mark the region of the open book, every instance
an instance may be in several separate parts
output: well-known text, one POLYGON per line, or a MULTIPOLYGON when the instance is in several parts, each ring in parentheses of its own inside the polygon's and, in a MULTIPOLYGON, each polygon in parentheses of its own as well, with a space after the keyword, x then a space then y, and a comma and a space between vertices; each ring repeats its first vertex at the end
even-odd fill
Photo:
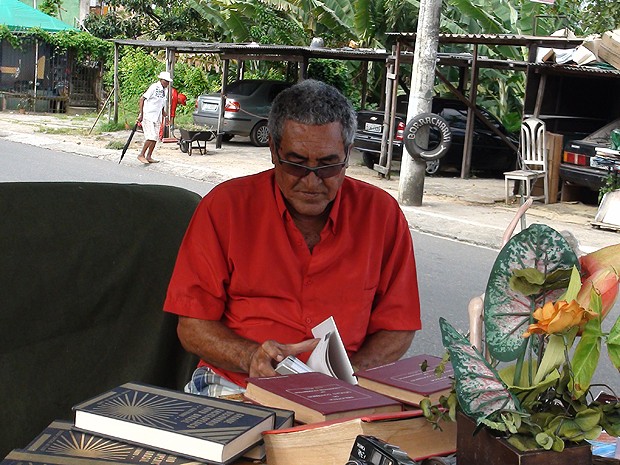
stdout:
POLYGON ((294 374, 313 371, 320 372, 353 384, 357 384, 357 380, 353 374, 353 369, 347 354, 333 317, 330 317, 312 329, 313 335, 320 340, 308 359, 307 364, 305 364, 292 355, 288 357, 278 364, 275 371, 281 374, 294 374))

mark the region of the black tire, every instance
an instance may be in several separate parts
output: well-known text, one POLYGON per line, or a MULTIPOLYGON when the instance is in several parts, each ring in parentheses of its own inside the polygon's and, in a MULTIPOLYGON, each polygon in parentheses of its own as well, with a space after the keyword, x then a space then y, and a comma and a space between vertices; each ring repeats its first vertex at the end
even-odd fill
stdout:
POLYGON ((231 141, 234 137, 234 134, 223 134, 222 136, 222 140, 223 142, 227 142, 231 141))
POLYGON ((260 121, 255 125, 250 134, 250 139, 253 145, 260 147, 264 147, 268 146, 269 142, 269 135, 267 125, 267 121, 260 121))
POLYGON ((438 173, 439 172, 441 167, 440 160, 432 160, 426 162, 426 167, 425 171, 426 175, 434 175, 438 173))
POLYGON ((183 140, 179 140, 179 145, 181 152, 186 153, 188 152, 189 148, 189 144, 187 141, 183 140))
POLYGON ((448 124, 441 116, 431 113, 423 113, 409 120, 405 128, 404 137, 404 143, 407 150, 412 156, 420 158, 425 161, 429 161, 438 160, 446 154, 451 144, 451 132, 448 124), (420 128, 428 126, 431 129, 438 130, 440 137, 440 141, 435 147, 428 149, 422 147, 418 144, 415 136, 420 128))
POLYGON ((373 153, 369 152, 362 152, 362 162, 364 166, 370 169, 374 169, 374 164, 378 161, 376 157, 373 153))

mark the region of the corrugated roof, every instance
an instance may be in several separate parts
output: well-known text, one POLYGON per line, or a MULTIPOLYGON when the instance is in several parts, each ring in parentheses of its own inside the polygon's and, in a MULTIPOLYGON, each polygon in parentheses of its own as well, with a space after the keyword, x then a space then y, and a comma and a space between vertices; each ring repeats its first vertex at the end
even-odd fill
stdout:
POLYGON ((264 59, 281 60, 286 59, 301 60, 305 58, 328 58, 356 60, 384 61, 390 54, 384 49, 355 49, 347 47, 341 48, 329 48, 249 43, 219 43, 172 41, 158 41, 118 39, 113 42, 120 45, 126 45, 173 50, 184 53, 205 53, 222 54, 225 58, 234 56, 253 57, 260 57, 264 59))
POLYGON ((538 69, 542 71, 551 71, 556 74, 589 74, 595 76, 600 76, 614 78, 620 78, 620 70, 614 69, 609 69, 593 66, 580 66, 567 64, 545 63, 535 63, 528 65, 534 69, 538 69))
MULTIPOLYGON (((568 47, 576 46, 582 43, 584 39, 580 38, 568 39, 570 38, 551 36, 539 36, 508 34, 439 34, 439 43, 485 44, 483 45, 504 45, 523 46, 536 45, 562 48, 561 45, 568 47)), ((416 32, 394 32, 387 34, 407 42, 411 42, 415 40, 416 32)))

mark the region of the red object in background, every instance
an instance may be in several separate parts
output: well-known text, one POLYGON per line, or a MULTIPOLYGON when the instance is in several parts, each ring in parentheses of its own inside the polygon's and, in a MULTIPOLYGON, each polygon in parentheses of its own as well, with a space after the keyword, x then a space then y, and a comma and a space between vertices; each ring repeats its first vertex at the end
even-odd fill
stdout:
MULTIPOLYGON (((169 120, 173 126, 175 117, 177 104, 182 105, 186 105, 187 101, 187 97, 183 93, 179 93, 176 88, 172 88, 172 92, 171 96, 169 120)), ((164 139, 169 137, 169 133, 165 119, 162 122, 160 129, 160 139, 164 140, 164 139)))
POLYGON ((182 93, 179 93, 176 88, 173 88, 171 98, 170 117, 174 119, 176 111, 177 104, 181 105, 185 105, 187 101, 187 97, 182 93))

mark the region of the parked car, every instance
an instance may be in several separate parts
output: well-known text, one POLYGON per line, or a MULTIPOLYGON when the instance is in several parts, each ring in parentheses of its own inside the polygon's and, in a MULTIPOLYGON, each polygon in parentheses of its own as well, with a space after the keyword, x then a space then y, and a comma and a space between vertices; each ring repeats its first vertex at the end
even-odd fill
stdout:
POLYGON ((571 184, 587 188, 597 193, 604 186, 606 178, 611 171, 620 172, 620 158, 612 151, 597 154, 596 149, 610 149, 610 136, 611 130, 620 127, 620 118, 603 127, 582 139, 576 140, 570 140, 565 143, 559 173, 561 180, 571 184))
MULTIPOLYGON (((268 136, 267 119, 274 98, 283 90, 293 85, 284 81, 268 80, 238 80, 230 84, 227 89, 223 125, 220 129, 226 142, 236 135, 243 136, 249 136, 252 143, 256 146, 268 146, 268 136)), ((196 107, 192 117, 195 124, 210 127, 217 131, 220 108, 221 94, 219 92, 199 96, 196 102, 196 107)))
MULTIPOLYGON (((499 174, 514 169, 516 165, 517 155, 501 138, 487 127, 480 119, 476 117, 473 135, 471 169, 499 174)), ((467 106, 459 100, 434 97, 432 103, 432 112, 439 115, 445 119, 449 125, 452 133, 452 142, 447 154, 441 159, 427 163, 426 173, 431 175, 449 168, 461 169, 467 114, 467 106)), ((379 161, 381 145, 384 111, 358 111, 358 126, 353 146, 362 153, 364 164, 370 168, 379 161)), ((401 100, 398 105, 395 120, 395 133, 392 160, 401 160, 403 149, 403 135, 406 124, 406 100, 401 100)), ((508 132, 501 122, 486 110, 478 108, 492 124, 518 147, 518 139, 515 135, 508 132)), ((439 140, 438 134, 431 131, 430 144, 439 140)))

